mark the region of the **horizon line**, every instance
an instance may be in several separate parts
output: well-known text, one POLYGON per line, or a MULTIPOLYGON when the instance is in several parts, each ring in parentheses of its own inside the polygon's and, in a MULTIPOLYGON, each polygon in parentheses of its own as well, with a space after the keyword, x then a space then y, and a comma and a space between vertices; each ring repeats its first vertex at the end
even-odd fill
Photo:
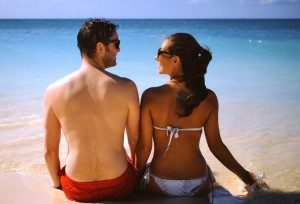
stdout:
MULTIPOLYGON (((275 18, 105 18, 103 19, 124 20, 300 20, 300 18, 287 18, 277 17, 275 18)), ((1 18, 0 16, 0 20, 81 20, 93 18, 99 18, 101 19, 103 17, 99 17, 75 18, 1 18)))

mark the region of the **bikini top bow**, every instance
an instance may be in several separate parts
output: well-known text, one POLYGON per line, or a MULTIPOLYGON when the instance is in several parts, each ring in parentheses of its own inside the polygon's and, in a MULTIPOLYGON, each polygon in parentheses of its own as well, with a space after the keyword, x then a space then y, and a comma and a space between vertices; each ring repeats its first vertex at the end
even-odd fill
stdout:
POLYGON ((165 157, 167 151, 168 151, 171 144, 172 139, 175 138, 179 138, 179 131, 199 131, 203 129, 201 128, 185 128, 181 129, 176 127, 173 127, 169 125, 165 128, 162 128, 154 126, 154 129, 161 130, 165 130, 169 139, 167 147, 164 153, 164 156, 162 157, 165 157), (170 136, 169 134, 170 131, 170 136))

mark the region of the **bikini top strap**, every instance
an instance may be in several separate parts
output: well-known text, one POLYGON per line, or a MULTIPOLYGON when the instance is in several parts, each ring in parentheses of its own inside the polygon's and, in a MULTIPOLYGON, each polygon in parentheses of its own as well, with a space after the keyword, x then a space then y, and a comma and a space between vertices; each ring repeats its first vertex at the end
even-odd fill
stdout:
POLYGON ((169 138, 168 144, 163 157, 165 157, 167 151, 168 151, 171 144, 171 142, 174 136, 174 138, 179 138, 179 131, 199 131, 203 129, 201 128, 186 128, 182 129, 170 126, 169 124, 166 128, 162 128, 155 126, 154 125, 154 129, 166 131, 167 135, 169 138), (170 135, 169 137, 169 133, 170 131, 170 135))

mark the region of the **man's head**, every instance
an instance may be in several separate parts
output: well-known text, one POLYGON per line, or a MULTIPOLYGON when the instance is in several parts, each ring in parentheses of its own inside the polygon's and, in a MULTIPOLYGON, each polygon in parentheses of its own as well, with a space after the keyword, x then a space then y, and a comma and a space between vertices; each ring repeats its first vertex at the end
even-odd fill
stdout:
POLYGON ((115 39, 112 40, 116 40, 112 41, 111 37, 115 34, 118 27, 119 26, 107 20, 102 18, 103 19, 89 19, 83 24, 78 33, 77 38, 77 43, 79 50, 80 48, 81 55, 86 55, 90 58, 94 58, 95 52, 97 45, 98 41, 99 42, 103 43, 106 47, 109 43, 115 43, 117 50, 120 42, 115 39))

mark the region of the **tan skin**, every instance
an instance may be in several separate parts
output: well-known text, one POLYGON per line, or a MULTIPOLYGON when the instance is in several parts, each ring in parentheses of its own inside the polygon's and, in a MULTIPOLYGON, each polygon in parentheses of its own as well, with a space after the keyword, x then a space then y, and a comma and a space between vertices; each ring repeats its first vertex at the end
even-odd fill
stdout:
MULTIPOLYGON (((66 173, 71 179, 81 182, 90 182, 111 179, 118 177, 126 170, 127 166, 126 152, 123 145, 124 137, 124 130, 126 130, 132 158, 135 159, 135 150, 138 139, 139 125, 139 100, 137 90, 135 84, 128 79, 122 78, 105 71, 106 68, 116 65, 116 56, 120 49, 115 48, 114 43, 109 43, 107 46, 100 42, 98 42, 96 49, 95 59, 82 54, 82 63, 79 70, 56 82, 48 87, 45 96, 45 159, 52 181, 52 185, 55 189, 60 186, 60 178, 59 173, 61 168, 59 157, 59 147, 62 129, 67 141, 69 151, 66 160, 66 173)), ((110 39, 118 39, 116 32, 110 39)))
MULTIPOLYGON (((137 147, 137 165, 140 176, 143 172, 152 148, 152 137, 154 141, 154 155, 151 164, 151 173, 158 177, 166 179, 193 179, 202 177, 207 174, 207 165, 199 147, 201 131, 180 131, 178 140, 173 138, 170 147, 164 158, 164 155, 169 139, 166 135, 166 131, 153 129, 153 126, 164 127, 168 125, 180 128, 197 128, 204 127, 207 143, 212 153, 230 170, 237 175, 241 175, 246 171, 234 158, 221 139, 218 122, 218 102, 217 97, 214 92, 210 90, 206 99, 199 104, 188 117, 179 118, 175 108, 177 94, 179 90, 189 91, 186 87, 185 83, 182 79, 183 74, 179 56, 171 56, 166 54, 162 54, 154 58, 158 61, 158 70, 160 74, 166 74, 170 76, 170 81, 164 85, 146 90, 143 94, 141 101, 140 132, 140 136, 137 147)), ((146 191, 156 194, 163 195, 163 193, 151 176, 150 182, 146 187, 146 191)), ((207 194, 211 191, 211 182, 209 178, 195 196, 207 194)), ((243 177, 243 181, 247 184, 251 184, 255 182, 254 174, 250 175, 248 174, 243 177)), ((168 51, 169 43, 167 39, 162 45, 161 50, 168 51)))

